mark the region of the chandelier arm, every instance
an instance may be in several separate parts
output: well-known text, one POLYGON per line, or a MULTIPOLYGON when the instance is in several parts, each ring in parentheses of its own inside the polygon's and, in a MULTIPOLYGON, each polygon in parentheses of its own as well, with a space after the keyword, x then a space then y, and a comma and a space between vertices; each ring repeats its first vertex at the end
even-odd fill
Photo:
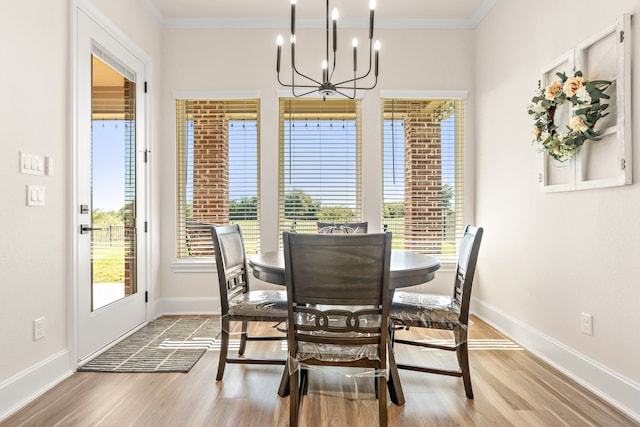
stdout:
POLYGON ((350 96, 341 91, 337 90, 335 92, 346 98, 351 99, 355 99, 356 93, 354 92, 353 96, 350 96))
POLYGON ((307 89, 307 88, 311 89, 311 88, 315 90, 313 91, 317 91, 318 90, 318 86, 312 85, 306 85, 290 84, 284 83, 279 81, 279 82, 283 87, 292 88, 300 88, 307 89))
POLYGON ((298 71, 296 66, 295 63, 295 43, 291 43, 291 58, 292 78, 292 82, 293 86, 295 86, 294 77, 294 73, 301 77, 302 77, 312 82, 314 82, 314 84, 321 85, 321 83, 314 79, 298 71))
MULTIPOLYGON (((277 72, 277 80, 280 85, 285 87, 294 88, 315 88, 317 91, 317 86, 315 85, 301 85, 295 84, 295 81, 294 76, 295 76, 293 68, 292 67, 292 72, 291 83, 286 83, 282 81, 280 76, 280 72, 277 72)), ((320 84, 314 81, 315 80, 309 79, 311 80, 315 83, 319 85, 320 84)))
POLYGON ((322 84, 322 83, 318 81, 299 72, 295 66, 293 66, 292 69, 293 72, 299 76, 313 82, 318 86, 322 84))
MULTIPOLYGON (((371 86, 367 87, 358 87, 355 89, 360 90, 370 90, 376 87, 377 83, 377 77, 376 75, 375 80, 371 86)), ((338 89, 353 89, 353 87, 349 86, 347 86, 335 85, 335 88, 338 89)))
POLYGON ((334 71, 335 73, 336 63, 336 53, 334 50, 333 55, 333 61, 332 70, 329 77, 329 81, 331 81, 333 77, 334 71))
MULTIPOLYGON (((312 90, 302 93, 303 94, 296 94, 295 90, 295 86, 292 90, 292 93, 294 97, 303 97, 310 94, 318 91, 319 90, 315 87, 314 86, 312 90)), ((302 86, 298 86, 299 89, 302 86)), ((311 86, 305 86, 308 88, 311 86)))
POLYGON ((353 76, 355 77, 354 78, 339 82, 335 84, 336 87, 341 86, 347 83, 355 82, 362 79, 366 78, 371 72, 372 71, 373 55, 373 41, 374 40, 370 39, 369 58, 369 65, 368 69, 366 73, 358 77, 353 76))

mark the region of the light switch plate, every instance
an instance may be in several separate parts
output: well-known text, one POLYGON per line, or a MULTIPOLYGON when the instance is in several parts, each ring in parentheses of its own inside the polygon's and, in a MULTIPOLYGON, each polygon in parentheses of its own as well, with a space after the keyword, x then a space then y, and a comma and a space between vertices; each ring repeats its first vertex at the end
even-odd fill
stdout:
POLYGON ((44 156, 30 154, 20 151, 19 153, 20 169, 20 173, 34 175, 45 175, 45 160, 44 156))
POLYGON ((45 206, 45 187, 37 185, 27 185, 27 206, 45 206))

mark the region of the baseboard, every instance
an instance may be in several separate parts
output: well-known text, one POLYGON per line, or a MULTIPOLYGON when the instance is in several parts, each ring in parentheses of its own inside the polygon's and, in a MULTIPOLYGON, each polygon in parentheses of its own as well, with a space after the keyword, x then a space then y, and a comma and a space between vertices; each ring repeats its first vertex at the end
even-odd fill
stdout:
POLYGON ((509 337, 555 368, 602 398, 630 417, 640 422, 640 386, 608 368, 584 356, 572 349, 490 305, 476 299, 472 303, 471 312, 479 318, 509 337))
POLYGON ((155 317, 158 317, 162 315, 186 315, 209 314, 220 314, 220 299, 217 297, 213 298, 162 298, 156 301, 153 308, 154 310, 155 317))
POLYGON ((20 373, 0 383, 0 422, 19 410, 38 397, 73 374, 73 370, 70 366, 70 357, 69 352, 65 350, 60 352, 20 373))

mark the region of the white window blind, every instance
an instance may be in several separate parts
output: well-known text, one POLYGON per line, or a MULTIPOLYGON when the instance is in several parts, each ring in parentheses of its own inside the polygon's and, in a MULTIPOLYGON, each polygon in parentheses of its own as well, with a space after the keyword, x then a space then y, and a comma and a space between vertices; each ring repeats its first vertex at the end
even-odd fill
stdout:
POLYGON ((390 99, 382 99, 384 121, 383 132, 384 149, 383 156, 383 229, 393 232, 393 248, 412 250, 418 252, 437 255, 442 259, 456 260, 457 246, 464 229, 464 164, 464 107, 462 99, 390 99))
POLYGON ((247 253, 256 253, 259 247, 258 156, 259 150, 259 99, 214 100, 210 99, 177 99, 176 104, 176 126, 177 134, 176 149, 177 193, 176 220, 177 241, 176 250, 177 258, 214 256, 209 225, 239 224, 242 229, 247 253))
POLYGON ((317 232, 316 222, 349 222, 360 221, 362 217, 361 204, 361 159, 360 100, 281 99, 279 109, 280 147, 279 190, 279 231, 317 232))

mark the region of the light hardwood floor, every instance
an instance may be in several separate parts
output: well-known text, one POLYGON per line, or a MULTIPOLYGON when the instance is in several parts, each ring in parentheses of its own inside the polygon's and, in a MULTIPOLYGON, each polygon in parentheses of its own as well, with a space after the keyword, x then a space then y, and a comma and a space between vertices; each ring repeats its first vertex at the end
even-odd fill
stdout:
MULTIPOLYGON (((77 373, 5 421, 0 426, 142 426, 146 427, 181 426, 288 426, 289 399, 277 397, 277 391, 282 370, 279 366, 227 365, 223 381, 215 382, 219 352, 214 350, 207 352, 189 373, 126 374, 108 373, 77 373)), ((478 319, 474 319, 470 331, 470 360, 475 400, 466 399, 461 379, 406 371, 399 371, 407 403, 400 406, 388 403, 389 426, 415 427, 434 426, 640 426, 594 395, 556 371, 478 319)), ((342 426, 365 427, 377 425, 377 405, 371 378, 350 378, 340 375, 311 371, 309 396, 304 398, 301 416, 301 426, 342 426)), ((455 365, 455 355, 446 351, 442 357, 431 351, 398 346, 397 360, 428 360, 441 365, 455 365)), ((286 356, 281 342, 268 343, 249 343, 247 353, 257 347, 271 346, 271 357, 276 353, 286 356)))

